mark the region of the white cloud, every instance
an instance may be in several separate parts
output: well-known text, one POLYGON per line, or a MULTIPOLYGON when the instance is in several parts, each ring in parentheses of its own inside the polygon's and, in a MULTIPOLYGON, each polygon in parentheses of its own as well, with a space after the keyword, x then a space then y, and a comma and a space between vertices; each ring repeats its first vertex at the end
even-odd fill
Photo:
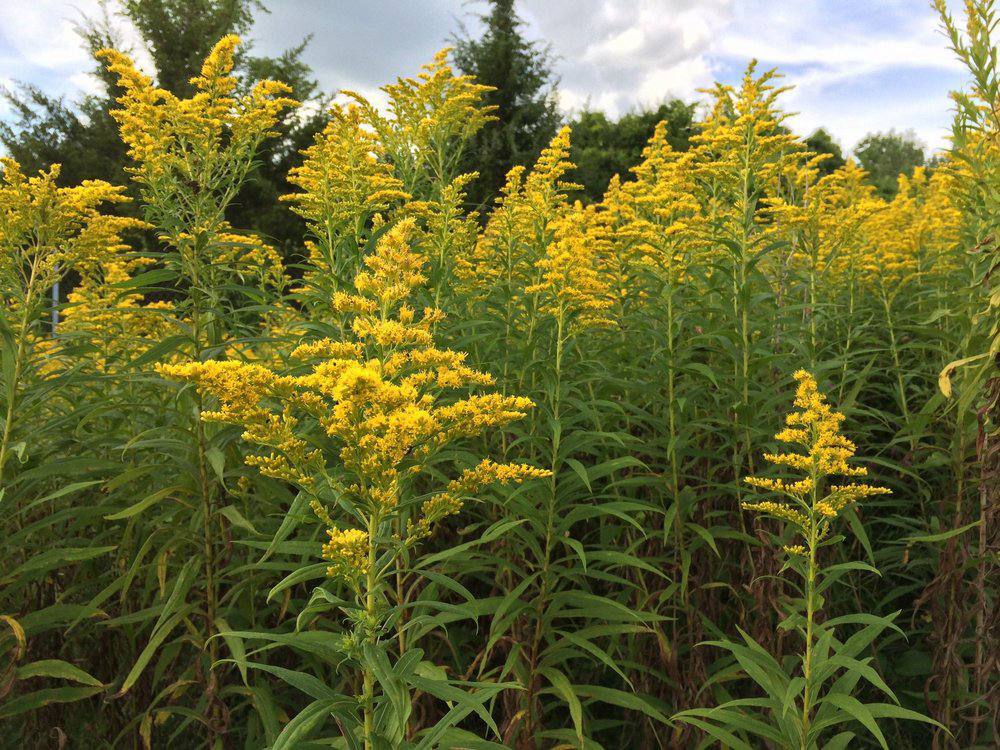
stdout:
POLYGON ((589 106, 604 109, 615 116, 637 106, 653 106, 672 96, 693 97, 697 89, 713 82, 714 64, 708 55, 713 37, 732 17, 734 0, 586 0, 574 3, 554 3, 543 0, 523 0, 522 7, 532 32, 551 42, 560 78, 561 102, 575 109, 589 102, 589 106))
MULTIPOLYGON (((95 63, 86 50, 78 31, 78 25, 86 19, 97 19, 101 17, 102 3, 98 0, 34 0, 29 4, 22 4, 16 12, 5 15, 0 46, 6 63, 10 63, 8 81, 32 83, 40 86, 49 94, 74 96, 99 91, 99 83, 92 73, 95 63)), ((106 6, 112 22, 121 32, 122 42, 126 49, 138 50, 137 63, 147 71, 151 69, 150 57, 141 49, 138 33, 120 18, 120 7, 115 0, 110 0, 106 6)))
POLYGON ((94 13, 98 4, 93 0, 85 0, 73 6, 58 0, 41 0, 28 4, 21 4, 16 12, 4 14, 4 34, 23 64, 49 70, 79 69, 88 65, 87 57, 81 46, 74 25, 80 13, 94 13))
POLYGON ((589 48, 585 56, 589 61, 599 64, 602 59, 621 61, 632 59, 637 53, 641 52, 645 42, 645 33, 640 29, 633 27, 625 30, 606 40, 589 48))
POLYGON ((785 82, 795 87, 784 99, 786 107, 799 113, 789 122, 804 134, 824 125, 849 149, 868 132, 912 128, 929 148, 944 148, 949 115, 948 90, 962 85, 962 68, 949 51, 937 27, 937 18, 927 4, 906 0, 888 0, 883 4, 845 3, 838 10, 816 1, 795 3, 792 13, 769 16, 767 22, 751 29, 747 19, 766 5, 759 0, 748 0, 715 50, 733 61, 757 56, 768 65, 789 71, 785 82))

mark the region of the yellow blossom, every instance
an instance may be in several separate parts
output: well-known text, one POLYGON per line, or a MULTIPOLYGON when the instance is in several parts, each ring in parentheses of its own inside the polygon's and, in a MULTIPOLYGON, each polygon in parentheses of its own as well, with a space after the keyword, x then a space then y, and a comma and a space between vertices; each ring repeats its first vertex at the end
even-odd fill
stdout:
POLYGON ((327 570, 327 574, 331 577, 341 577, 350 581, 366 574, 368 566, 368 553, 369 541, 367 532, 356 529, 342 530, 330 527, 327 531, 329 539, 322 547, 322 557, 331 563, 327 570))
POLYGON ((232 75, 234 54, 240 40, 231 34, 218 42, 207 57, 199 74, 190 81, 195 90, 190 98, 181 98, 155 86, 150 78, 138 71, 129 56, 108 48, 98 53, 123 92, 118 99, 121 108, 112 111, 134 165, 128 168, 140 185, 148 216, 166 241, 185 252, 206 251, 215 235, 227 231, 223 211, 248 173, 262 141, 273 134, 284 111, 297 103, 288 97, 289 87, 273 81, 260 81, 248 94, 236 96, 237 81, 232 75))
POLYGON ((854 483, 826 485, 830 476, 862 476, 867 473, 864 467, 849 466, 848 461, 854 457, 856 446, 839 431, 845 417, 830 407, 812 375, 800 369, 795 375, 797 386, 794 404, 796 410, 787 415, 785 428, 776 434, 775 439, 795 445, 800 451, 765 455, 765 460, 775 465, 797 470, 806 476, 794 482, 773 478, 749 477, 744 481, 751 486, 785 496, 789 502, 742 502, 742 508, 791 522, 812 546, 826 535, 830 523, 845 508, 863 498, 888 493, 887 489, 871 485, 854 483))
MULTIPOLYGON (((159 365, 160 374, 194 383, 200 392, 218 400, 218 408, 202 413, 202 419, 242 425, 244 440, 265 450, 246 458, 265 475, 289 481, 312 493, 333 479, 335 491, 364 517, 383 519, 396 515, 413 476, 422 472, 427 461, 449 442, 461 437, 474 437, 523 417, 532 406, 530 399, 493 393, 458 393, 489 386, 493 378, 466 365, 464 354, 434 347, 432 326, 442 315, 433 307, 418 314, 409 304, 411 296, 425 283, 423 256, 411 248, 415 219, 407 217, 385 232, 357 275, 354 293, 341 292, 333 307, 339 311, 344 340, 326 338, 300 344, 291 354, 306 370, 282 375, 261 363, 214 361, 159 365)), ((428 534, 435 523, 459 510, 462 499, 490 483, 509 483, 545 475, 531 467, 487 461, 461 475, 423 505, 422 514, 411 527, 411 543, 428 534)), ((323 554, 331 563, 331 575, 344 577, 346 570, 360 571, 359 550, 375 543, 364 531, 333 528, 323 554)), ((329 527, 331 518, 320 504, 317 513, 329 527)))

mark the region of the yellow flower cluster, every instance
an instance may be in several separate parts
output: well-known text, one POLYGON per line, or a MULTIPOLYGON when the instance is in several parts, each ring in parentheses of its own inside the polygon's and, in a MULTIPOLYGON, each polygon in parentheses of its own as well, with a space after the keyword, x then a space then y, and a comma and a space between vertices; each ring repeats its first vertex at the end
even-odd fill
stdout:
POLYGON ((6 280, 27 273, 50 283, 57 264, 75 265, 100 262, 123 248, 120 236, 126 230, 146 226, 143 222, 133 219, 102 214, 99 210, 100 204, 128 202, 123 189, 99 180, 89 180, 76 187, 61 187, 57 185, 60 169, 58 164, 32 177, 26 176, 17 162, 9 158, 0 158, 0 249, 0 272, 6 280))
POLYGON ((351 101, 334 107, 329 124, 304 153, 304 164, 292 170, 289 180, 301 190, 285 197, 307 221, 311 237, 307 244, 311 262, 300 291, 319 317, 323 315, 326 298, 351 286, 354 275, 361 269, 364 251, 385 226, 409 217, 418 221, 413 243, 427 256, 432 298, 437 302, 451 283, 453 264, 474 245, 478 227, 476 216, 465 211, 465 188, 476 174, 458 174, 466 142, 486 123, 493 119, 492 108, 481 105, 488 87, 476 84, 471 76, 456 75, 447 61, 449 50, 444 49, 415 78, 402 78, 382 89, 388 104, 381 109, 357 92, 342 91, 351 101))
POLYGON ((417 220, 419 231, 415 238, 415 245, 428 260, 428 274, 436 302, 452 287, 456 264, 469 255, 476 244, 480 229, 477 211, 467 211, 465 187, 476 177, 476 173, 460 174, 441 188, 438 196, 429 200, 412 200, 401 209, 400 216, 413 216, 417 220))
POLYGON ((634 168, 635 180, 622 186, 620 190, 614 181, 603 200, 608 209, 620 215, 617 245, 631 248, 628 254, 654 271, 657 277, 668 284, 679 284, 686 280, 688 265, 697 260, 697 253, 704 248, 698 242, 698 234, 692 231, 700 215, 700 205, 696 193, 695 152, 675 152, 668 141, 666 123, 660 122, 644 150, 642 161, 634 168))
POLYGON ((761 501, 743 503, 742 508, 787 521, 808 539, 820 539, 826 534, 830 522, 846 507, 864 498, 890 492, 885 488, 858 483, 824 486, 827 478, 834 475, 849 476, 865 476, 866 468, 851 466, 846 462, 854 456, 856 448, 840 431, 844 416, 834 411, 819 391, 814 376, 801 370, 794 374, 798 384, 794 404, 797 409, 786 417, 786 427, 775 435, 776 440, 798 446, 803 451, 764 455, 770 463, 803 472, 807 476, 794 482, 771 478, 751 477, 744 479, 749 485, 785 496, 790 502, 761 501))
POLYGON ((432 496, 422 504, 420 518, 415 526, 411 526, 410 534, 419 536, 429 534, 434 524, 447 517, 458 513, 461 509, 465 498, 473 496, 484 487, 491 484, 506 485, 548 476, 550 472, 525 464, 499 464, 489 459, 483 459, 476 467, 464 471, 460 477, 450 482, 445 490, 432 496))
MULTIPOLYGON (((307 368, 303 374, 281 375, 262 365, 233 361, 159 365, 159 371, 166 376, 195 383, 200 392, 214 396, 221 403, 217 410, 203 413, 203 419, 242 425, 247 442, 273 449, 268 454, 249 457, 248 461, 266 475, 290 481, 319 496, 331 480, 336 492, 362 516, 385 520, 398 512, 409 481, 424 469, 428 459, 455 438, 479 435, 523 417, 533 404, 526 398, 490 393, 454 397, 454 390, 490 386, 492 377, 467 366, 461 353, 435 348, 431 327, 442 315, 432 308, 418 316, 407 301, 425 281, 422 256, 410 247, 415 220, 406 218, 386 231, 355 281, 355 293, 337 293, 332 305, 343 317, 344 341, 325 339, 303 343, 291 354, 307 368)), ((424 504, 423 515, 411 528, 414 540, 429 533, 434 523, 458 511, 463 498, 490 482, 507 483, 545 475, 529 467, 486 462, 446 486, 445 490, 424 504)), ((361 532, 335 529, 328 520, 332 532, 323 553, 335 575, 357 568, 361 532)))
POLYGON ((343 530, 335 528, 328 528, 327 533, 329 538, 322 548, 322 556, 331 563, 327 570, 328 577, 342 578, 351 581, 365 575, 368 569, 369 538, 367 532, 357 529, 351 529, 343 530))
POLYGON ((310 256, 310 268, 305 278, 306 286, 318 286, 327 294, 335 290, 325 288, 327 278, 346 286, 357 267, 353 264, 371 218, 387 211, 396 204, 409 198, 400 180, 394 176, 392 164, 385 160, 385 149, 377 135, 363 123, 361 109, 355 105, 331 109, 329 121, 310 147, 303 151, 303 163, 290 171, 288 181, 301 191, 281 197, 291 203, 294 211, 305 219, 312 238, 307 244, 310 256), (354 244, 345 250, 340 249, 347 238, 354 244), (353 262, 347 265, 344 255, 353 262))
MULTIPOLYGON (((573 272, 561 265, 574 262, 574 246, 579 251, 580 245, 569 238, 574 218, 578 218, 567 198, 567 192, 578 187, 562 179, 573 166, 569 159, 570 131, 567 127, 560 130, 529 172, 518 166, 512 168, 485 229, 469 256, 457 259, 455 270, 460 291, 473 301, 480 301, 493 296, 503 299, 513 315, 524 311, 529 297, 535 292, 548 289, 558 295, 561 286, 573 297, 572 286, 566 283, 573 272), (569 243, 561 250, 553 247, 560 225, 569 243), (550 273, 550 282, 546 284, 545 275, 550 273)), ((580 258, 581 264, 591 266, 591 258, 580 258)), ((581 272, 589 276, 592 269, 581 272)))
POLYGON ((238 82, 232 74, 235 52, 240 40, 232 35, 220 39, 204 62, 200 74, 190 80, 195 92, 190 98, 181 98, 155 86, 150 78, 139 71, 127 55, 108 48, 97 53, 122 88, 118 109, 112 111, 135 166, 129 169, 142 188, 147 210, 164 237, 179 247, 179 234, 196 228, 200 234, 222 231, 223 211, 247 173, 261 141, 272 134, 284 111, 297 103, 286 95, 291 91, 285 84, 268 80, 257 82, 245 95, 237 92, 238 82), (194 192, 198 200, 182 200, 194 192))
POLYGON ((105 373, 117 372, 130 360, 141 355, 172 332, 176 325, 172 303, 165 301, 145 303, 142 295, 134 292, 123 293, 121 289, 135 273, 153 262, 151 258, 140 257, 127 258, 123 256, 113 258, 79 268, 80 282, 68 296, 68 305, 63 313, 58 331, 60 339, 86 344, 95 351, 88 361, 105 373))
POLYGON ((897 195, 880 211, 874 214, 865 226, 865 235, 869 243, 862 265, 868 279, 891 287, 916 274, 943 273, 958 267, 961 256, 954 251, 958 241, 962 218, 961 212, 951 199, 953 192, 951 185, 954 176, 948 168, 939 169, 930 174, 922 167, 917 167, 911 177, 900 175, 897 195))
MULTIPOLYGON (((213 244, 217 249, 213 254, 214 262, 223 264, 242 279, 254 281, 261 288, 271 288, 280 291, 286 279, 284 265, 281 255, 271 246, 255 235, 249 234, 240 234, 230 231, 219 231, 215 236, 213 244)), ((218 229, 223 230, 228 229, 228 224, 223 224, 218 229)))
POLYGON ((111 319, 116 313, 102 311, 103 305, 93 299, 94 276, 98 269, 107 268, 113 275, 123 270, 121 254, 128 247, 122 243, 121 234, 127 230, 145 227, 143 222, 133 219, 102 214, 99 207, 104 203, 121 203, 127 201, 122 189, 101 181, 86 181, 77 187, 58 187, 59 165, 31 177, 25 175, 16 161, 6 158, 0 161, 0 317, 5 318, 20 349, 32 344, 48 357, 42 374, 50 374, 59 368, 56 342, 33 334, 38 310, 46 292, 62 274, 71 269, 77 270, 83 278, 81 288, 70 300, 79 303, 91 301, 91 311, 111 319))
POLYGON ((856 448, 854 444, 840 433, 840 426, 845 418, 843 414, 833 411, 823 395, 819 393, 815 379, 807 372, 800 370, 794 376, 798 384, 794 404, 798 410, 786 416, 786 427, 775 435, 775 440, 807 447, 807 453, 765 454, 765 459, 772 463, 820 475, 838 474, 856 476, 864 475, 867 471, 862 467, 850 467, 846 461, 854 455, 856 448))
POLYGON ((389 117, 383 116, 369 100, 355 92, 345 91, 364 111, 366 120, 377 132, 408 192, 416 196, 425 194, 432 183, 445 186, 455 177, 464 144, 488 122, 495 119, 494 108, 482 104, 483 97, 492 88, 476 83, 472 75, 456 75, 448 63, 449 48, 439 51, 415 78, 401 78, 381 89, 388 101, 389 117))
POLYGON ((794 237, 792 259, 793 266, 801 272, 823 277, 823 285, 835 288, 857 280, 859 271, 866 267, 871 250, 863 229, 886 204, 875 195, 875 188, 867 182, 867 173, 852 161, 848 161, 844 166, 817 180, 815 167, 811 164, 804 166, 796 177, 796 192, 768 201, 774 221, 794 237))
POLYGON ((713 107, 701 130, 691 141, 696 154, 698 178, 713 185, 706 198, 716 222, 727 232, 735 235, 742 231, 745 217, 749 215, 762 222, 767 218, 767 212, 758 210, 756 190, 763 190, 765 195, 776 196, 783 180, 792 178, 809 160, 809 154, 783 123, 787 116, 777 108, 777 99, 787 88, 773 85, 778 74, 772 70, 756 76, 756 60, 748 66, 739 89, 719 84, 709 92, 714 98, 713 107), (748 189, 747 181, 752 174, 752 181, 758 188, 748 189))
POLYGON ((201 412, 203 421, 237 424, 244 428, 243 438, 253 444, 272 449, 268 453, 247 456, 246 463, 258 468, 262 474, 307 486, 311 485, 320 454, 295 433, 299 421, 288 406, 280 406, 282 400, 293 396, 293 379, 275 374, 263 365, 239 362, 210 360, 205 362, 161 363, 156 365, 156 371, 167 378, 194 383, 200 392, 211 394, 220 401, 219 409, 201 412))
POLYGON ((560 321, 588 327, 608 324, 607 312, 613 301, 607 275, 600 272, 606 269, 606 257, 609 253, 610 244, 602 234, 596 211, 592 208, 585 209, 578 204, 552 224, 553 239, 545 247, 545 255, 536 262, 536 269, 541 275, 540 281, 527 287, 525 293, 539 295, 541 302, 539 309, 560 321))

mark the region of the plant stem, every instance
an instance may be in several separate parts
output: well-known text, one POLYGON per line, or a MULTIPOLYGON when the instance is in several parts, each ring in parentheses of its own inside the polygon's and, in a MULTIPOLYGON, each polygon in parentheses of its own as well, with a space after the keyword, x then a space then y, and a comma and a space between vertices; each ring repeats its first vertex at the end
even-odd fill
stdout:
MULTIPOLYGON (((208 471, 208 442, 202 417, 204 403, 199 393, 196 398, 195 430, 199 488, 203 516, 202 531, 202 548, 204 571, 205 628, 204 641, 209 661, 208 677, 206 686, 209 716, 208 728, 211 745, 216 735, 215 724, 211 716, 211 703, 218 689, 212 667, 218 659, 218 643, 213 637, 218 606, 218 590, 216 574, 216 541, 214 531, 215 513, 212 486, 208 471)), ((191 252, 188 271, 191 284, 192 332, 194 354, 196 361, 202 361, 207 347, 202 344, 204 301, 199 262, 205 242, 204 237, 199 237, 191 252)), ((211 329, 207 329, 210 345, 214 343, 211 329)))
MULTIPOLYGON (((39 254, 36 250, 33 256, 23 304, 18 332, 18 338, 13 369, 7 395, 7 404, 2 439, 0 439, 0 490, 4 489, 4 472, 13 430, 14 415, 18 389, 24 365, 24 361, 27 351, 26 341, 31 321, 31 310, 35 294, 35 284, 38 274, 39 254)), ((15 517, 20 518, 20 508, 15 505, 15 517)))
MULTIPOLYGON (((886 316, 890 345, 899 392, 900 406, 905 422, 905 427, 909 427, 911 420, 906 392, 902 374, 901 361, 899 356, 894 325, 892 319, 890 303, 886 294, 884 287, 880 285, 881 297, 886 316)), ((916 444, 915 438, 911 435, 910 440, 911 450, 915 450, 916 444)))
MULTIPOLYGON (((375 638, 375 595, 377 584, 376 559, 376 538, 378 527, 378 521, 377 514, 373 513, 369 518, 368 527, 368 563, 365 578, 365 642, 374 646, 375 638)), ((374 676, 366 658, 363 662, 363 700, 364 746, 365 750, 372 750, 374 743, 373 705, 374 701, 374 676)))
MULTIPOLYGON (((680 572, 683 559, 684 546, 683 521, 679 493, 679 472, 676 445, 677 420, 675 395, 676 381, 675 368, 674 295, 675 289, 671 282, 667 299, 667 319, 668 330, 667 334, 668 356, 667 391, 668 415, 668 458, 671 474, 671 491, 675 508, 673 523, 674 538, 675 570, 680 572)), ((686 605, 687 599, 686 586, 681 588, 682 599, 686 605)), ((675 632, 677 623, 675 619, 675 632)))
MULTIPOLYGON (((536 677, 535 673, 539 659, 543 632, 543 621, 546 600, 549 593, 550 583, 550 572, 553 543, 557 490, 558 460, 561 430, 552 435, 550 461, 551 478, 549 482, 550 488, 541 576, 541 585, 536 606, 536 618, 531 647, 528 691, 526 728, 531 734, 532 746, 537 746, 534 740, 537 733, 536 723, 539 718, 535 716, 536 688, 536 677)), ((555 382, 550 402, 553 423, 559 424, 562 381, 562 361, 564 341, 564 316, 560 313, 557 317, 557 331, 555 361, 555 382)))
POLYGON ((803 662, 804 689, 803 700, 801 745, 802 750, 807 750, 811 715, 811 666, 814 618, 814 596, 816 569, 817 521, 815 517, 818 491, 815 480, 812 492, 812 507, 810 511, 810 520, 808 544, 808 565, 805 585, 806 611, 806 621, 805 650, 803 662))

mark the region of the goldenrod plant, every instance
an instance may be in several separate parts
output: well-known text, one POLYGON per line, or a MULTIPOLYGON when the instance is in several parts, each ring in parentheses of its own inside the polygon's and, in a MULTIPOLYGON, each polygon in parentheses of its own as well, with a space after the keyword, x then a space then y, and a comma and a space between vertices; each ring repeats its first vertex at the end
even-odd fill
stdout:
MULTIPOLYGON (((286 109, 294 105, 284 84, 264 80, 239 93, 232 71, 239 38, 227 35, 216 44, 192 81, 193 95, 182 99, 156 86, 124 53, 106 49, 98 54, 118 83, 120 108, 112 111, 132 163, 128 168, 138 186, 144 215, 155 232, 155 268, 142 275, 152 284, 179 292, 159 322, 173 333, 132 361, 133 369, 156 357, 213 359, 259 335, 256 329, 285 285, 282 264, 272 248, 255 236, 234 231, 225 216, 246 178, 259 149, 286 109)), ((127 450, 135 455, 137 476, 154 475, 164 482, 143 499, 108 516, 110 520, 131 524, 153 504, 173 504, 173 511, 160 514, 176 528, 176 532, 137 546, 131 566, 139 566, 151 553, 161 586, 138 619, 147 643, 117 689, 118 699, 129 693, 146 670, 178 649, 194 648, 193 658, 187 660, 179 683, 162 685, 138 716, 141 735, 151 738, 153 724, 169 716, 172 692, 200 686, 196 713, 209 746, 227 730, 228 710, 220 693, 225 689, 213 667, 220 655, 216 635, 230 616, 230 582, 220 561, 235 512, 224 469, 232 436, 211 434, 203 428, 201 399, 170 395, 158 436, 137 434, 127 450), (163 464, 173 463, 177 471, 161 473, 163 464)))
MULTIPOLYGON (((329 647, 343 667, 350 664, 362 674, 360 690, 353 696, 309 688, 303 677, 284 677, 316 700, 275 739, 275 746, 293 747, 330 716, 344 739, 367 748, 402 747, 425 738, 411 734, 412 690, 422 690, 456 706, 441 721, 424 728, 424 734, 440 737, 471 711, 498 730, 481 705, 492 698, 499 686, 479 683, 467 691, 442 675, 412 642, 427 635, 409 610, 415 606, 395 584, 402 567, 419 570, 420 562, 410 559, 417 544, 491 483, 509 484, 548 476, 551 472, 528 465, 481 460, 442 485, 433 480, 445 469, 439 455, 454 441, 476 437, 523 417, 532 404, 527 398, 488 392, 458 397, 450 393, 492 386, 493 378, 464 364, 465 355, 435 346, 431 329, 442 313, 431 307, 418 314, 409 304, 415 290, 426 282, 423 259, 409 247, 415 222, 406 218, 386 232, 354 281, 354 293, 337 292, 331 300, 334 313, 345 317, 343 339, 324 338, 301 344, 291 356, 308 364, 301 375, 281 375, 256 364, 224 360, 162 365, 164 375, 195 383, 199 391, 219 399, 220 409, 202 413, 202 419, 240 425, 244 439, 264 450, 246 458, 265 475, 294 484, 325 526, 327 539, 322 548, 327 573, 341 588, 317 588, 307 610, 311 621, 330 608, 340 612, 344 623, 329 647)), ((265 634, 232 633, 224 638, 270 637, 265 634)), ((296 647, 300 641, 293 635, 278 641, 296 647)), ((420 601, 417 612, 430 606, 420 601)))
POLYGON ((55 636, 63 623, 58 608, 39 601, 36 591, 45 581, 71 575, 72 564, 108 554, 114 547, 84 542, 77 528, 60 539, 46 538, 52 527, 41 512, 53 495, 31 475, 58 473, 58 467, 45 467, 52 459, 46 439, 57 429, 51 410, 60 390, 71 388, 72 378, 58 376, 60 351, 52 341, 49 289, 70 271, 87 269, 96 264, 113 263, 123 247, 120 234, 143 224, 139 221, 110 215, 102 211, 126 200, 122 189, 97 180, 70 187, 58 186, 59 167, 28 176, 12 158, 0 162, 0 354, 2 429, 0 436, 0 503, 4 509, 2 531, 9 551, 0 567, 0 618, 5 630, 0 653, 7 662, 0 680, 0 693, 11 696, 0 707, 0 717, 16 716, 49 703, 78 701, 104 691, 106 685, 92 674, 55 654, 37 660, 37 641, 55 636))
MULTIPOLYGON (((957 426, 953 454, 968 467, 944 532, 937 534, 939 549, 929 549, 928 565, 951 575, 939 574, 921 601, 938 621, 948 623, 935 644, 932 699, 935 715, 955 732, 957 742, 980 747, 996 741, 1000 700, 997 696, 997 632, 989 623, 996 621, 999 603, 992 582, 997 577, 998 507, 1000 488, 997 447, 1000 398, 997 375, 1000 334, 996 312, 1000 299, 990 280, 997 267, 1000 208, 1000 82, 996 36, 1000 15, 993 0, 969 0, 964 6, 965 28, 953 17, 945 0, 934 1, 950 46, 970 76, 966 89, 952 93, 956 111, 945 188, 957 214, 958 247, 975 257, 970 272, 962 278, 962 297, 948 308, 965 322, 959 345, 947 352, 950 359, 939 371, 939 390, 951 401, 957 426)), ((935 741, 942 744, 948 741, 936 735, 935 741)))
POLYGON ((120 248, 120 233, 142 222, 101 214, 101 204, 126 201, 122 189, 100 181, 89 182, 76 187, 62 188, 57 185, 58 166, 35 176, 26 176, 15 161, 5 158, 0 164, 3 170, 0 185, 0 249, 0 296, 3 302, 0 324, 4 339, 3 354, 4 385, 3 398, 3 431, 0 440, 0 499, 5 491, 5 468, 14 455, 23 463, 27 445, 16 430, 19 413, 32 405, 21 392, 26 380, 36 377, 41 363, 35 350, 41 335, 49 289, 75 265, 87 266, 109 260, 120 248))
MULTIPOLYGON (((716 641, 708 644, 732 653, 736 670, 755 682, 763 697, 735 698, 714 708, 689 710, 676 714, 673 719, 694 724, 728 748, 752 748, 755 741, 782 748, 848 747, 857 734, 844 726, 858 721, 887 750, 887 741, 876 719, 889 718, 936 722, 899 705, 895 695, 862 652, 887 628, 902 632, 893 622, 898 613, 883 618, 865 612, 823 619, 823 604, 830 590, 850 570, 878 571, 869 565, 854 561, 826 565, 822 559, 827 549, 845 541, 833 525, 842 513, 865 499, 890 492, 884 487, 837 478, 866 476, 867 468, 848 463, 857 447, 840 432, 845 415, 832 410, 810 372, 795 372, 797 387, 793 411, 786 418, 786 427, 775 435, 777 442, 789 444, 796 450, 763 456, 771 465, 795 471, 795 478, 747 477, 746 483, 779 499, 742 502, 742 509, 778 520, 785 526, 775 539, 786 559, 781 570, 795 573, 801 580, 792 599, 784 604, 785 617, 778 627, 798 633, 802 640, 801 652, 792 659, 769 653, 741 629, 742 642, 716 641), (863 679, 893 702, 863 703, 853 695, 863 679), (846 637, 842 634, 854 625, 862 626, 846 637)), ((731 679, 733 673, 721 670, 715 680, 731 679)))

